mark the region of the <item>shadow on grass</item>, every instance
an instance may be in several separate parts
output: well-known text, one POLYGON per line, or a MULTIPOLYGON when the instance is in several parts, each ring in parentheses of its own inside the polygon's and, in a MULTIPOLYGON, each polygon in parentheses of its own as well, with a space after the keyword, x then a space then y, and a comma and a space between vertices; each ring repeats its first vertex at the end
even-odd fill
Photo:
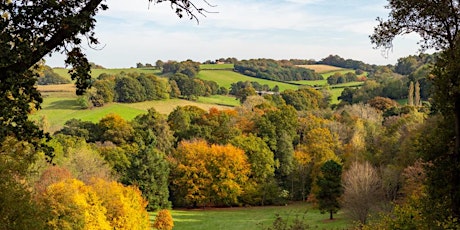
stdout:
POLYGON ((79 110, 82 108, 77 104, 76 100, 68 99, 63 99, 65 100, 60 100, 52 102, 47 106, 45 107, 42 108, 44 109, 53 109, 72 110, 79 110))

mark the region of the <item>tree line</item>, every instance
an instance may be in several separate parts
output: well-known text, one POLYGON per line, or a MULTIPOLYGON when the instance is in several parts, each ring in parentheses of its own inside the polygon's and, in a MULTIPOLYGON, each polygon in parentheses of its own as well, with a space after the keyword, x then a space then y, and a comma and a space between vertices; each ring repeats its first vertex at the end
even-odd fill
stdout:
POLYGON ((298 67, 294 65, 289 62, 285 62, 277 61, 270 59, 252 59, 250 60, 243 60, 238 62, 234 64, 234 69, 235 71, 248 76, 271 80, 280 81, 288 81, 311 80, 318 80, 322 79, 322 76, 309 69, 298 67))

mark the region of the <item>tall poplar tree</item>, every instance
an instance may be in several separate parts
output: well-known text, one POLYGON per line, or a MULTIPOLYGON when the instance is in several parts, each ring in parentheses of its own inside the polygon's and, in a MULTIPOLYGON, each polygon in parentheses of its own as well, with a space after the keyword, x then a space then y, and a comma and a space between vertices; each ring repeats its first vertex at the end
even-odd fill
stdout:
POLYGON ((414 84, 411 80, 408 91, 408 104, 409 106, 413 106, 414 104, 414 84))

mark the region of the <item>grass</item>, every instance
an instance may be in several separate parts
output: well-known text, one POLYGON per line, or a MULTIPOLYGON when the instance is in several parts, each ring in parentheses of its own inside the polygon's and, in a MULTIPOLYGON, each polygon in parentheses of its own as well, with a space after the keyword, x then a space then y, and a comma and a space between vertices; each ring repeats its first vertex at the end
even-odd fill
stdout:
POLYGON ((282 92, 287 89, 298 89, 298 86, 296 85, 280 82, 257 78, 246 76, 239 73, 233 71, 223 70, 201 70, 197 76, 201 79, 206 80, 215 81, 221 86, 228 88, 230 88, 231 84, 240 81, 251 81, 258 82, 263 85, 266 84, 272 89, 277 84, 282 92))
POLYGON ((320 74, 323 76, 323 79, 327 79, 330 76, 336 73, 340 73, 344 75, 345 74, 350 72, 354 73, 356 71, 352 69, 340 69, 342 70, 332 71, 320 74))
POLYGON ((199 102, 207 104, 212 104, 224 106, 228 106, 235 107, 240 105, 240 102, 236 98, 231 96, 216 95, 212 95, 208 97, 199 97, 198 102, 199 102))
POLYGON ((297 66, 313 70, 317 73, 325 73, 333 71, 342 70, 342 68, 329 65, 317 64, 313 65, 299 65, 297 66))
POLYGON ((341 84, 338 84, 330 86, 332 88, 337 88, 352 87, 358 87, 363 85, 365 83, 361 81, 361 82, 356 81, 354 82, 349 82, 341 84))
POLYGON ((327 80, 302 80, 298 81, 293 81, 291 82, 304 85, 315 86, 326 86, 327 84, 327 80))
MULTIPOLYGON (((335 220, 328 220, 329 214, 321 214, 318 210, 314 209, 308 203, 296 203, 285 206, 273 206, 259 207, 237 208, 222 208, 203 210, 172 210, 171 213, 174 220, 174 230, 200 230, 204 229, 223 230, 256 230, 265 229, 271 226, 276 217, 275 215, 278 214, 283 218, 291 221, 297 217, 304 220, 312 229, 346 229, 351 227, 351 221, 345 217, 344 213, 340 212, 334 215, 335 220)), ((151 213, 151 218, 153 221, 156 213, 151 213)))
POLYGON ((234 64, 202 64, 201 66, 200 64, 200 69, 203 70, 232 70, 234 68, 234 64))

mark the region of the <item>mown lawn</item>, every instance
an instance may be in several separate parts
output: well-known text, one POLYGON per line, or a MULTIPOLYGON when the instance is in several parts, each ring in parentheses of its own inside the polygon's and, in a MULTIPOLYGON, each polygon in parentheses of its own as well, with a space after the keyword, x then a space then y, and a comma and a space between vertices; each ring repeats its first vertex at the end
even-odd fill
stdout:
MULTIPOLYGON (((224 208, 200 210, 171 210, 174 221, 174 230, 201 230, 205 229, 220 230, 256 230, 265 229, 272 225, 278 213, 284 219, 292 221, 297 217, 309 225, 311 229, 347 229, 352 227, 351 221, 345 216, 343 212, 334 215, 335 220, 328 220, 329 215, 320 213, 317 209, 313 209, 310 204, 304 203, 296 203, 285 206, 251 207, 247 208, 224 208)), ((152 222, 155 217, 155 213, 151 213, 152 222)))

